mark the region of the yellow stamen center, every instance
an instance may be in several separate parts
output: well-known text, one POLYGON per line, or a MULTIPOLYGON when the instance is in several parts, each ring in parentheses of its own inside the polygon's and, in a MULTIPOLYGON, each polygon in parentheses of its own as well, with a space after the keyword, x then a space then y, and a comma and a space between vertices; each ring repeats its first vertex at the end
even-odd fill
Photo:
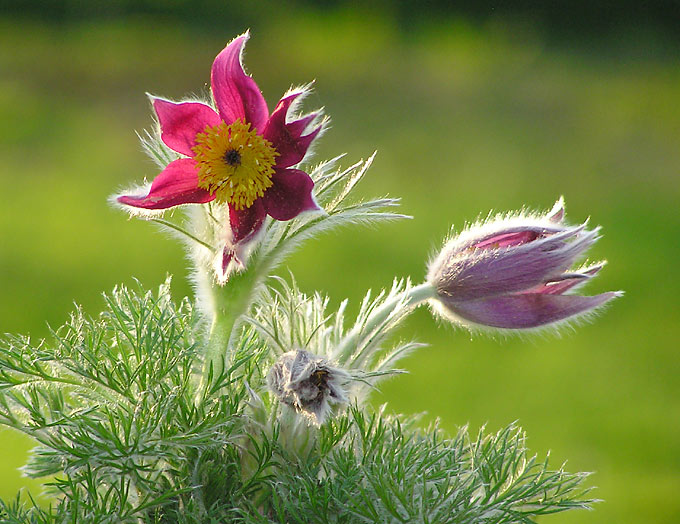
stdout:
POLYGON ((198 186, 214 194, 217 202, 228 203, 237 210, 249 208, 257 198, 262 197, 266 189, 272 186, 273 166, 276 158, 279 154, 269 141, 250 129, 250 124, 237 120, 229 125, 223 122, 216 126, 207 126, 203 132, 196 135, 196 144, 192 149, 195 154, 194 159, 198 168, 198 186))

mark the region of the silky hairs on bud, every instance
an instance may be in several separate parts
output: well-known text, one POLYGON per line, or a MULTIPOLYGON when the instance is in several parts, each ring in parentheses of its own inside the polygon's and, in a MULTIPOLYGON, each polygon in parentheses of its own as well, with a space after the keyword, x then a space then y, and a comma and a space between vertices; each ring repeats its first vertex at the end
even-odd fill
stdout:
POLYGON ((589 231, 586 223, 576 226, 564 225, 564 206, 561 198, 549 213, 540 215, 522 213, 497 217, 489 221, 473 225, 450 239, 430 265, 427 279, 437 292, 431 303, 435 311, 454 322, 465 326, 517 330, 532 329, 567 321, 590 313, 622 293, 610 292, 592 296, 569 294, 594 277, 604 265, 604 262, 571 268, 599 238, 599 226, 589 231))

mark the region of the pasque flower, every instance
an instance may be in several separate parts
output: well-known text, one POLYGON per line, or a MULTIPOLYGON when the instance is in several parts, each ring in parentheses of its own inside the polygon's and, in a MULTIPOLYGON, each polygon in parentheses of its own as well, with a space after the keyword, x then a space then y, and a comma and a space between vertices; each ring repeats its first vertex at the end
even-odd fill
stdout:
POLYGON ((564 224, 564 205, 561 198, 549 214, 541 216, 522 214, 510 217, 500 217, 494 220, 473 226, 449 240, 430 266, 427 280, 435 288, 436 296, 432 301, 435 311, 460 324, 506 329, 525 329, 539 327, 573 318, 591 312, 622 293, 608 292, 593 296, 568 294, 595 276, 603 266, 604 262, 570 270, 574 264, 599 237, 599 227, 588 231, 586 224, 571 226, 564 224))
POLYGON ((159 210, 185 204, 203 204, 213 201, 228 206, 231 237, 223 251, 222 270, 238 255, 237 247, 250 241, 260 229, 267 215, 282 221, 290 220, 304 211, 319 209, 311 194, 314 183, 306 172, 292 167, 303 160, 311 143, 321 131, 318 112, 299 117, 290 114, 306 92, 304 88, 290 91, 279 101, 271 115, 256 82, 244 71, 241 59, 244 47, 249 35, 245 33, 231 41, 215 59, 211 71, 212 93, 216 109, 202 102, 194 101, 176 103, 160 98, 151 98, 157 115, 164 144, 181 155, 156 176, 146 194, 118 196, 117 201, 124 205, 146 210, 159 210))

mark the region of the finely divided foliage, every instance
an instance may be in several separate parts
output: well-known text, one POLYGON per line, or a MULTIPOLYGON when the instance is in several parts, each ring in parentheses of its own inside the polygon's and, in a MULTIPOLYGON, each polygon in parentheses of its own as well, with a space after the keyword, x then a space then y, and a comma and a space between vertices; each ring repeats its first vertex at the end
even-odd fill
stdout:
POLYGON ((175 303, 171 298, 169 278, 155 293, 121 286, 105 296, 105 311, 93 318, 79 310, 47 340, 33 342, 29 337, 7 336, 0 342, 0 424, 28 434, 37 444, 23 470, 26 475, 43 479, 48 501, 36 503, 30 495, 0 503, 0 522, 21 523, 413 523, 491 524, 536 522, 537 516, 591 505, 583 475, 553 470, 527 453, 523 431, 513 425, 498 432, 471 436, 465 428, 449 439, 435 425, 423 430, 416 421, 373 409, 367 399, 378 380, 400 373, 398 361, 423 345, 415 341, 393 342, 396 328, 416 307, 427 304, 475 324, 506 329, 533 328, 590 312, 616 294, 580 298, 567 293, 593 277, 603 265, 570 270, 589 243, 577 244, 582 227, 555 232, 564 215, 562 203, 538 226, 527 214, 493 224, 463 245, 464 236, 449 241, 422 285, 396 279, 391 289, 366 295, 353 322, 346 316, 347 302, 330 312, 328 297, 301 292, 294 279, 274 276, 274 269, 303 241, 340 226, 406 218, 392 210, 399 201, 386 198, 357 202, 349 197, 374 158, 341 169, 340 157, 302 171, 310 144, 326 124, 318 115, 290 115, 306 88, 287 93, 271 115, 253 80, 242 69, 241 52, 248 35, 241 35, 225 48, 213 65, 212 81, 219 117, 209 103, 153 101, 162 127, 140 139, 162 170, 145 196, 119 195, 117 202, 151 213, 141 215, 176 233, 186 245, 193 265, 196 298, 175 303), (278 151, 271 185, 237 188, 259 164, 246 165, 248 141, 238 135, 245 121, 278 151), (210 133, 209 165, 194 167, 195 142, 210 133), (162 209, 179 206, 188 213, 161 217, 162 209), (224 194, 218 199, 211 190, 215 172, 224 194), (519 300, 521 317, 504 305, 519 300), (235 184, 232 195, 220 184, 235 184))
MULTIPOLYGON (((33 477, 55 476, 46 482, 48 491, 59 495, 51 508, 26 507, 17 500, 0 506, 2 522, 440 522, 472 523, 533 522, 533 516, 587 505, 591 502, 581 487, 582 475, 549 470, 546 464, 526 455, 523 432, 512 426, 493 435, 480 434, 472 440, 465 429, 449 440, 435 427, 420 431, 413 422, 372 411, 365 404, 353 406, 318 429, 296 420, 297 431, 305 433, 307 442, 300 447, 284 417, 261 418, 259 410, 276 410, 268 395, 259 396, 251 387, 262 390, 262 375, 278 351, 269 336, 259 337, 249 328, 243 329, 231 363, 203 389, 191 371, 203 366, 196 315, 187 301, 175 307, 166 283, 156 294, 119 287, 106 297, 107 309, 95 320, 77 311, 66 325, 54 332, 52 341, 34 345, 24 337, 7 337, 0 348, 0 416, 4 424, 31 435, 38 443, 24 472, 33 477)), ((316 326, 325 301, 318 296, 299 306, 317 310, 308 316, 289 310, 297 319, 306 318, 309 323, 279 336, 281 343, 293 334, 293 342, 322 340, 324 332, 332 342, 346 338, 336 321, 323 329, 316 326)), ((282 323, 292 300, 304 300, 292 287, 284 287, 274 302, 282 323)), ((257 304, 259 325, 269 316, 269 296, 257 304)), ((375 308, 366 302, 357 325, 365 326, 375 308)), ((388 293, 374 305, 384 304, 393 293, 388 293)))
POLYGON ((166 283, 156 294, 119 288, 106 297, 107 309, 95 320, 77 311, 67 324, 53 333, 53 340, 34 345, 25 337, 7 337, 0 350, 1 422, 33 436, 38 444, 25 471, 30 476, 56 475, 46 486, 61 496, 51 509, 25 508, 18 501, 3 504, 0 515, 9 522, 65 522, 78 518, 85 522, 200 522, 204 521, 273 522, 530 522, 531 516, 589 504, 579 487, 581 476, 550 471, 525 453, 523 434, 514 427, 471 441, 465 429, 449 441, 435 428, 417 431, 412 421, 404 421, 355 406, 319 429, 314 445, 302 456, 284 447, 277 424, 258 433, 248 414, 254 404, 246 385, 261 379, 257 369, 265 368, 272 357, 248 328, 244 329, 232 365, 200 391, 191 371, 201 365, 201 345, 195 338, 197 318, 188 302, 174 306, 166 283))
MULTIPOLYGON (((197 363, 195 332, 196 319, 187 300, 178 308, 172 304, 167 283, 156 294, 136 293, 121 287, 106 297, 107 310, 94 320, 77 311, 66 325, 53 332, 53 341, 33 346, 28 338, 8 337, 0 348, 0 420, 6 425, 27 433, 39 443, 24 470, 27 475, 37 477, 56 475, 48 484, 50 491, 64 496, 57 508, 58 514, 105 515, 122 519, 178 496, 192 486, 187 461, 200 465, 196 459, 203 451, 222 450, 239 439, 237 420, 246 392, 242 378, 245 359, 210 381, 210 387, 199 392, 192 373, 197 363), (231 395, 221 395, 216 392, 228 385, 231 395), (235 383, 238 368, 242 379, 235 383)), ((245 338, 243 343, 252 349, 253 338, 245 338)))

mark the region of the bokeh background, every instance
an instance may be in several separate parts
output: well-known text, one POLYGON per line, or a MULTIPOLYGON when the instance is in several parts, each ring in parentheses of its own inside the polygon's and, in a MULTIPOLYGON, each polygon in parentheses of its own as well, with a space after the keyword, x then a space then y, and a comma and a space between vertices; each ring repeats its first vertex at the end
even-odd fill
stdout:
MULTIPOLYGON (((680 10, 676 1, 479 3, 385 1, 362 7, 349 2, 91 1, 0 2, 0 332, 29 333, 38 340, 64 321, 76 302, 94 315, 103 307, 102 292, 134 278, 153 288, 171 273, 177 298, 191 293, 182 248, 147 222, 131 221, 107 204, 108 194, 157 171, 141 151, 135 133, 152 125, 145 91, 171 98, 206 90, 212 59, 229 39, 250 27, 246 63, 272 106, 290 85, 316 80, 316 90, 306 107, 324 106, 334 123, 318 147, 318 160, 346 152, 345 166, 378 150, 378 157, 358 192, 364 196, 402 196, 403 211, 415 219, 365 230, 349 229, 310 242, 287 263, 304 290, 328 292, 336 303, 348 296, 355 306, 367 289, 388 286, 394 277, 423 278, 426 260, 450 229, 489 211, 529 207, 547 209, 563 194, 569 218, 604 225, 604 236, 590 256, 611 262, 587 291, 626 290, 626 294, 595 322, 557 335, 489 338, 438 325, 425 310, 418 311, 398 335, 431 344, 403 363, 410 373, 386 384, 374 400, 399 413, 426 412, 451 433, 464 424, 496 430, 516 420, 528 431, 530 448, 541 456, 550 450, 554 466, 568 459, 569 470, 594 471, 595 496, 605 500, 592 512, 571 512, 543 519, 552 523, 680 523, 680 277, 680 10)), ((22 478, 18 470, 32 444, 21 435, 0 429, 0 498, 13 497, 22 485, 39 493, 38 483, 22 478)))

